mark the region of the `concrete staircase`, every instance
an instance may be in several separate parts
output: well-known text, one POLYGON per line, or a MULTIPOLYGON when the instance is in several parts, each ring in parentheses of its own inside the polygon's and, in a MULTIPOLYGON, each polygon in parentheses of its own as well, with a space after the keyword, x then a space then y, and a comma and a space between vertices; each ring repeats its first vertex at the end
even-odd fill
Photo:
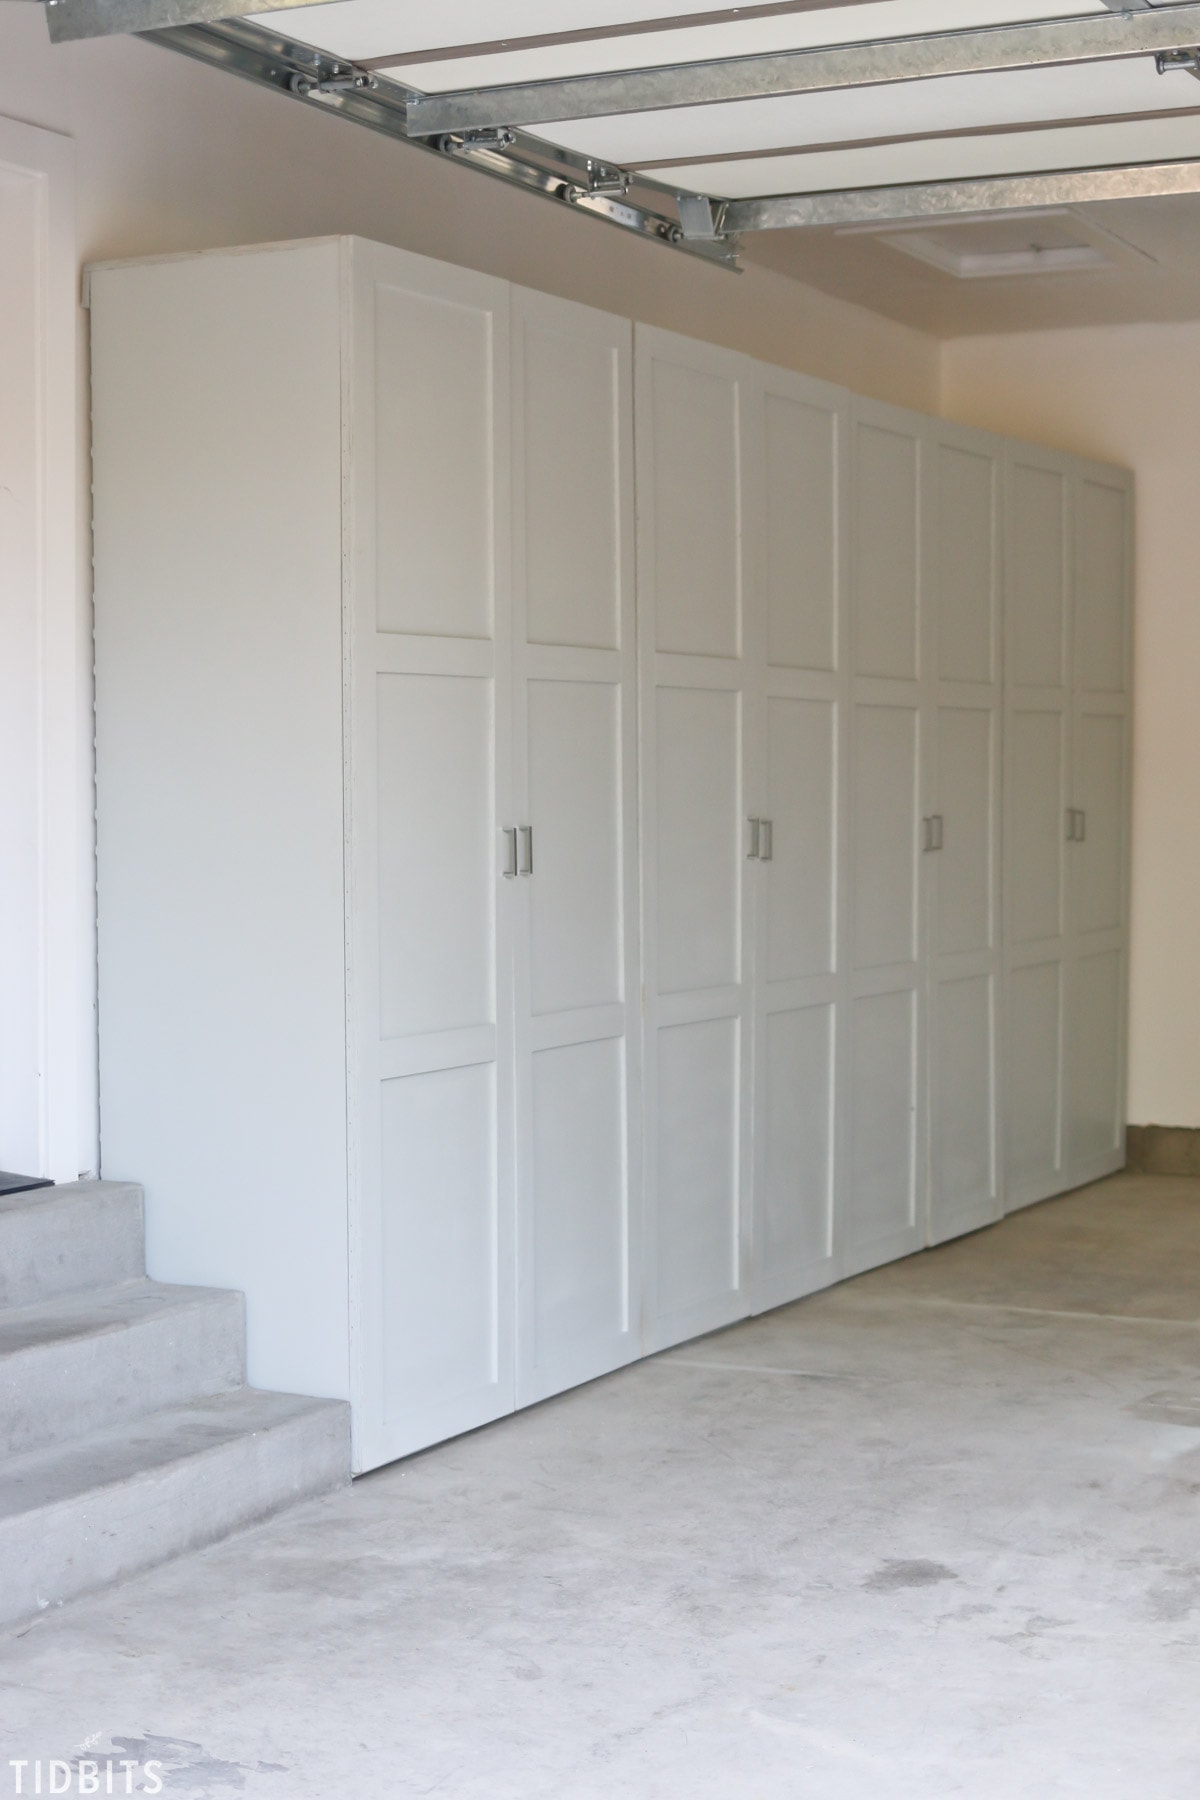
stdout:
POLYGON ((84 1182, 0 1198, 0 1613, 0 1623, 13 1621, 203 1544, 349 1480, 349 1415, 344 1403, 257 1391, 245 1386, 243 1299, 237 1292, 156 1284, 145 1276, 142 1191, 134 1184, 84 1182))

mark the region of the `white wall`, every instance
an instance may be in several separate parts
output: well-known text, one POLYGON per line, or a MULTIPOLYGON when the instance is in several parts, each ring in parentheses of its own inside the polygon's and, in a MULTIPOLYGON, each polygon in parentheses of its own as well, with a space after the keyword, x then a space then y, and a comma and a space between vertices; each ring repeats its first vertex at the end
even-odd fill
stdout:
POLYGON ((69 1180, 95 1162, 94 934, 90 893, 91 743, 88 696, 90 622, 77 550, 75 269, 72 144, 60 136, 0 118, 0 1167, 69 1180))
MULTIPOLYGON (((549 205, 133 38, 51 47, 41 5, 0 3, 0 116, 64 134, 76 147, 78 262, 347 231, 369 236, 726 344, 906 405, 935 409, 940 361, 935 340, 761 269, 736 277, 549 205)), ((73 504, 80 529, 68 661, 55 672, 71 713, 48 736, 49 757, 72 787, 72 842, 50 835, 58 859, 43 869, 43 899, 60 914, 60 937, 71 941, 50 958, 35 940, 30 893, 9 896, 27 923, 7 936, 14 981, 31 970, 53 999, 61 1051, 78 1076, 57 1088, 74 1117, 55 1121, 58 1149, 48 1148, 43 1120, 39 1169, 63 1178, 96 1165, 93 913, 89 774, 90 702, 86 318, 78 319, 77 480, 54 483, 60 526, 73 504), (63 1022, 75 1041, 61 1045, 63 1022)), ((62 627, 44 610, 9 631, 0 615, 0 655, 17 692, 32 692, 34 654, 62 627)), ((14 1115, 28 1113, 29 1073, 25 1048, 10 1091, 14 1115)), ((10 1161, 23 1163, 33 1141, 14 1137, 10 1161)), ((0 435, 14 437, 11 408, 0 416, 0 435)), ((72 536, 63 527, 53 538, 60 550, 72 536)), ((0 443, 0 464, 17 452, 0 443)))
POLYGON ((1200 323, 1101 328, 958 340, 943 347, 942 412, 953 418, 1132 467, 1138 484, 1134 672, 1133 862, 1129 1122, 1200 1127, 1200 698, 1200 592, 1192 534, 1200 485, 1200 414, 1191 398, 1200 366, 1200 323))

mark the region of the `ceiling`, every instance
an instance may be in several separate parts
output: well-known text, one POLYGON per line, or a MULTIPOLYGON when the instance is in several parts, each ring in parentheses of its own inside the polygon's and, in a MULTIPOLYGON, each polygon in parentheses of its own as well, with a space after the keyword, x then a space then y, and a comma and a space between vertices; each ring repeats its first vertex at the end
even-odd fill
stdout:
POLYGON ((1175 196, 1080 208, 1078 215, 1144 252, 1154 260, 1073 272, 1019 275, 967 280, 927 265, 883 241, 883 233, 871 236, 827 231, 766 233, 743 244, 743 257, 942 338, 1078 326, 1200 319, 1200 196, 1175 196))
MULTIPOLYGON (((674 191, 711 198, 716 211, 682 216, 688 238, 713 236, 696 218, 738 230, 740 202, 770 201, 755 217, 776 224, 780 196, 862 196, 879 226, 754 229, 741 234, 741 256, 941 335, 1100 322, 1200 317, 1200 64, 1200 5, 1132 0, 749 0, 506 0, 329 0, 271 8, 249 20, 261 33, 318 51, 337 73, 351 68, 408 121, 399 131, 497 168, 496 128, 516 128, 516 157, 533 147, 630 182, 629 201, 646 197, 676 218, 674 191), (996 227, 992 274, 987 230, 980 228, 966 257, 952 250, 960 216, 938 223, 948 183, 1054 172, 1189 164, 1197 167, 1169 197, 1090 201, 1067 209, 1056 194, 1051 246, 1034 215, 1022 256, 1022 218, 996 227), (969 72, 939 74, 947 55, 966 59, 969 72), (1160 72, 1147 30, 1175 64, 1160 72), (905 65, 887 62, 899 39, 905 65), (440 118, 436 133, 413 120, 440 118)), ((969 188, 954 199, 953 213, 994 217, 1005 196, 969 188)), ((199 0, 190 17, 212 19, 220 4, 199 0)), ((124 0, 64 0, 70 6, 120 7, 124 0)), ((186 20, 189 0, 170 2, 186 20)))

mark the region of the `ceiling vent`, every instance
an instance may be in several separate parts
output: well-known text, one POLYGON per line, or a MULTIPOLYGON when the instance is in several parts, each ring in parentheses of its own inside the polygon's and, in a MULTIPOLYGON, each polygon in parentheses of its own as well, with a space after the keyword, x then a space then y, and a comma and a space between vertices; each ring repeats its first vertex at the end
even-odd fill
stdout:
POLYGON ((856 235, 868 232, 890 246, 962 280, 988 279, 1100 271, 1140 265, 1155 260, 1138 248, 1067 209, 1047 209, 959 218, 940 223, 905 226, 850 228, 856 235))

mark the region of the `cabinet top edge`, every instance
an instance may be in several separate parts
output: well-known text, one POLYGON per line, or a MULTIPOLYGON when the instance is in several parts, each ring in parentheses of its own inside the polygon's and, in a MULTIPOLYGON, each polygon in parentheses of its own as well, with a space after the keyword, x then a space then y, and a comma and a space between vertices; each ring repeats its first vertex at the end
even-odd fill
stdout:
POLYGON ((271 253, 284 253, 305 251, 324 246, 339 246, 357 241, 352 234, 327 234, 314 237, 259 241, 243 244, 214 246, 133 256, 90 260, 82 266, 85 280, 106 272, 271 253))
MULTIPOLYGON (((811 388, 814 394, 858 417, 889 417, 919 421, 925 428, 992 446, 998 454, 1023 450, 1056 459, 1085 475, 1118 478, 1118 484, 1135 489, 1135 471, 1128 466, 1058 450, 1036 440, 994 431, 952 416, 896 404, 790 365, 773 363, 733 346, 648 322, 631 315, 572 301, 573 306, 623 319, 632 326, 634 338, 648 348, 673 346, 683 351, 694 346, 717 362, 725 361, 731 373, 741 367, 776 375, 811 388)), ((355 233, 331 233, 312 236, 207 247, 85 262, 82 273, 82 304, 89 308, 93 278, 107 273, 217 259, 306 252, 323 247, 349 254, 361 246, 363 250, 407 257, 430 266, 442 266, 500 281, 511 290, 557 299, 553 292, 482 272, 461 264, 355 233)))

